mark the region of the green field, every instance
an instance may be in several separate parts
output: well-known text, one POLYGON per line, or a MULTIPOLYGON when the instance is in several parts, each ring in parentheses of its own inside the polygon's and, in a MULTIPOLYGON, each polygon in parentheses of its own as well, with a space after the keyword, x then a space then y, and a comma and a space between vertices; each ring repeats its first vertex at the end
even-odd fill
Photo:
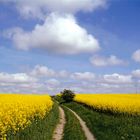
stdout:
POLYGON ((89 108, 77 103, 73 102, 74 103, 65 104, 65 105, 73 110, 85 121, 87 125, 98 140, 140 140, 140 116, 119 115, 115 115, 107 113, 102 113, 89 108))

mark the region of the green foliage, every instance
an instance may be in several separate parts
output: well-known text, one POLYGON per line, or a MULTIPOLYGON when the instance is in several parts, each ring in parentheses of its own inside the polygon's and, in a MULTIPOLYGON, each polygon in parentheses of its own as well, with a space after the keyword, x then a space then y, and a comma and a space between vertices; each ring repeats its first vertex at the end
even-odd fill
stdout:
POLYGON ((123 114, 116 115, 103 112, 99 112, 84 106, 84 105, 79 104, 74 102, 68 104, 64 104, 73 110, 85 121, 87 125, 93 133, 95 136, 97 140, 140 140, 140 116, 131 116, 123 114))
POLYGON ((65 112, 66 120, 66 124, 64 130, 64 135, 62 140, 86 140, 85 136, 83 132, 79 122, 72 112, 70 112, 67 108, 63 107, 63 108, 65 112))
POLYGON ((35 120, 37 121, 32 122, 32 124, 23 130, 18 132, 17 134, 12 133, 14 132, 9 132, 8 135, 7 140, 51 140, 52 138, 53 132, 59 120, 59 114, 58 105, 56 104, 54 104, 53 108, 50 112, 45 118, 41 120, 42 119, 35 120))
POLYGON ((60 103, 64 101, 63 100, 61 96, 60 95, 56 95, 53 99, 58 102, 60 103))
POLYGON ((61 93, 61 97, 65 102, 69 102, 73 101, 73 99, 75 96, 74 92, 70 90, 64 89, 61 93))

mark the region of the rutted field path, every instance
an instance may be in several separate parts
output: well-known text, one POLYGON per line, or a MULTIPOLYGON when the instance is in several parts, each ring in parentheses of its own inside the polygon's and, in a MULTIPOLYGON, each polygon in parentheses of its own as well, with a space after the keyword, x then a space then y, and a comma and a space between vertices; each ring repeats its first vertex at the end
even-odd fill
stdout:
POLYGON ((59 117, 60 119, 58 124, 57 125, 53 135, 53 140, 62 140, 63 136, 64 127, 66 122, 65 118, 65 114, 63 109, 59 106, 59 117))
POLYGON ((77 119, 78 119, 83 131, 84 132, 87 139, 88 140, 96 140, 92 133, 90 131, 88 127, 87 127, 85 122, 81 119, 79 115, 69 108, 67 106, 66 108, 74 114, 77 119))
MULTIPOLYGON (((59 117, 60 119, 58 124, 57 125, 53 135, 53 140, 62 140, 64 133, 64 128, 66 123, 65 114, 65 113, 62 107, 59 106, 59 117)), ((91 133, 89 129, 86 125, 86 123, 78 116, 80 115, 77 115, 74 111, 69 108, 65 106, 69 111, 73 113, 78 120, 84 133, 87 140, 96 140, 92 133, 91 133)))

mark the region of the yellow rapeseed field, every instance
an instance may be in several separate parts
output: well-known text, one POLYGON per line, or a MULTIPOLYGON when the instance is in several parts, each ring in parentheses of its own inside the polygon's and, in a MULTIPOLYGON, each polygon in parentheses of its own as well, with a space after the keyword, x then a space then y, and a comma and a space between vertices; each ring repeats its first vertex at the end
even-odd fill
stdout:
POLYGON ((47 113, 51 110, 53 103, 50 96, 48 95, 29 95, 11 94, 0 94, 0 137, 1 137, 0 139, 5 140, 6 138, 6 133, 10 130, 14 131, 14 133, 15 133, 20 130, 23 129, 31 123, 34 119, 35 118, 44 118, 47 113))
POLYGON ((140 115, 140 94, 77 94, 74 100, 78 102, 82 103, 94 108, 95 109, 99 110, 108 111, 119 113, 124 113, 135 114, 140 115))

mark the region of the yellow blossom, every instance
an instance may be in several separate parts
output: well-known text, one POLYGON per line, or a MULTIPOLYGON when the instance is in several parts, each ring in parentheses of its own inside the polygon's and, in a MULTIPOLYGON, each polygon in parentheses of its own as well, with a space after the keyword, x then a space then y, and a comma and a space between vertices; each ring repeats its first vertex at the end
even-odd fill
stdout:
POLYGON ((11 130, 15 133, 31 124, 31 122, 36 117, 41 119, 45 117, 46 113, 50 113, 49 112, 52 108, 53 103, 50 96, 48 95, 30 95, 12 94, 0 94, 0 134, 1 140, 5 140, 7 131, 11 130))
POLYGON ((77 94, 74 100, 81 103, 85 104, 95 109, 107 111, 109 110, 110 111, 118 113, 123 113, 136 114, 140 115, 140 94, 77 94))

